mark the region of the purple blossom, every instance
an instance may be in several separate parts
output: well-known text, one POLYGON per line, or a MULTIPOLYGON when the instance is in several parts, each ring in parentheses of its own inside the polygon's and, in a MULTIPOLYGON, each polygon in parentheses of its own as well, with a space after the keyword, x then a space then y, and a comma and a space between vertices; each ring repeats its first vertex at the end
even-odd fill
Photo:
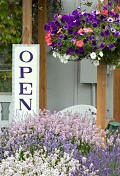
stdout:
POLYGON ((74 52, 74 48, 73 47, 69 47, 67 51, 67 54, 73 53, 74 52))
POLYGON ((57 44, 58 46, 62 46, 62 42, 58 42, 57 44))
POLYGON ((64 39, 65 35, 64 37, 64 34, 61 34, 57 37, 60 39, 64 39))
POLYGON ((101 48, 99 49, 104 49, 105 47, 105 46, 102 42, 99 47, 101 48))
POLYGON ((106 30, 104 33, 107 38, 110 34, 109 30, 106 30))
POLYGON ((114 36, 116 37, 120 36, 120 32, 116 31, 115 30, 114 36))
POLYGON ((114 44, 110 44, 109 46, 108 44, 108 48, 111 50, 116 47, 115 46, 114 44))

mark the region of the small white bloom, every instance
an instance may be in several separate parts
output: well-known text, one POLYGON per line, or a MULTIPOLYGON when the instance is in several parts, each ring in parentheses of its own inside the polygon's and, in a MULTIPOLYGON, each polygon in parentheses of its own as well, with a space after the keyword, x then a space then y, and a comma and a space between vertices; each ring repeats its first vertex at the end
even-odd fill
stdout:
POLYGON ((57 55, 57 54, 54 50, 53 52, 53 55, 56 59, 57 55))
POLYGON ((96 59, 96 53, 94 52, 93 51, 90 55, 90 56, 92 59, 96 59))
POLYGON ((103 57, 103 53, 102 51, 98 54, 102 57, 103 57))
POLYGON ((99 58, 98 56, 98 60, 101 60, 100 56, 99 58))
POLYGON ((68 63, 68 60, 67 60, 62 57, 61 56, 60 61, 65 64, 66 63, 68 63))
POLYGON ((104 0, 100 0, 102 4, 104 1, 104 0))
POLYGON ((86 157, 82 157, 82 162, 85 163, 86 163, 87 159, 86 157))
POLYGON ((111 28, 111 32, 113 32, 113 33, 117 31, 113 28, 111 28))
POLYGON ((64 54, 63 57, 65 60, 69 60, 71 56, 72 55, 68 55, 64 54))
POLYGON ((93 61, 93 65, 96 66, 100 65, 99 64, 99 62, 100 61, 97 60, 93 61))
POLYGON ((114 20, 114 19, 110 17, 106 20, 109 22, 113 22, 114 20))

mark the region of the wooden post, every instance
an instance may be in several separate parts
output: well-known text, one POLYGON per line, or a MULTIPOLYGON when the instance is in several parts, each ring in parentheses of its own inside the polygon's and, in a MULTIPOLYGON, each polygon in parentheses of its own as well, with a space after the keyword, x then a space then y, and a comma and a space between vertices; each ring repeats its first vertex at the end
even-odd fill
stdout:
POLYGON ((25 44, 31 44, 32 42, 32 0, 24 0, 22 1, 23 3, 22 7, 23 9, 23 17, 22 32, 22 43, 25 44))
POLYGON ((100 63, 100 64, 97 68, 97 121, 96 119, 97 126, 98 126, 103 129, 105 129, 106 125, 106 114, 107 110, 106 105, 107 85, 107 65, 104 63, 100 63))
POLYGON ((120 69, 115 69, 113 75, 113 119, 116 121, 120 122, 120 69))
MULTIPOLYGON (((113 75, 113 119, 116 121, 120 122, 120 67, 119 69, 115 69, 113 75)), ((120 5, 120 0, 118 2, 120 5)))
POLYGON ((46 34, 44 28, 46 21, 46 0, 38 0, 38 42, 40 45, 40 76, 39 74, 40 80, 40 100, 39 105, 40 103, 40 109, 42 109, 42 111, 45 107, 46 109, 47 103, 47 76, 46 65, 47 63, 46 58, 46 51, 45 34, 46 34))
MULTIPOLYGON (((99 66, 97 68, 97 118, 96 120, 97 126, 101 128, 101 129, 105 129, 107 125, 106 123, 107 109, 107 104, 106 106, 107 102, 107 66, 106 64, 101 62, 99 66)), ((102 10, 101 9, 101 5, 102 5, 100 1, 101 0, 98 0, 98 9, 102 10)), ((104 4, 105 6, 108 2, 108 0, 104 0, 104 4)))

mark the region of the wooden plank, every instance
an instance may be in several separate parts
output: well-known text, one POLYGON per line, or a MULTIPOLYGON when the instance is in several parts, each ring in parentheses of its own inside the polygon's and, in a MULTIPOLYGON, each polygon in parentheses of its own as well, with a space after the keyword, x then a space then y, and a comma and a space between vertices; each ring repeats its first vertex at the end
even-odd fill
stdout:
POLYGON ((114 120, 120 122, 120 69, 116 69, 114 70, 113 79, 113 116, 114 120))
POLYGON ((107 88, 107 65, 104 63, 100 63, 100 64, 97 68, 97 121, 96 119, 97 126, 98 126, 103 129, 105 129, 106 125, 106 111, 107 109, 106 104, 107 88))
POLYGON ((23 23, 22 26, 22 43, 25 44, 31 44, 32 42, 32 0, 23 0, 22 3, 23 1, 22 7, 23 11, 23 15, 22 22, 23 23))
POLYGON ((46 34, 44 28, 46 21, 46 0, 38 0, 38 42, 40 45, 40 76, 39 74, 40 79, 39 84, 40 82, 40 97, 39 101, 40 109, 42 109, 46 108, 47 104, 47 72, 46 63, 47 65, 46 56, 46 49, 45 34, 46 34))

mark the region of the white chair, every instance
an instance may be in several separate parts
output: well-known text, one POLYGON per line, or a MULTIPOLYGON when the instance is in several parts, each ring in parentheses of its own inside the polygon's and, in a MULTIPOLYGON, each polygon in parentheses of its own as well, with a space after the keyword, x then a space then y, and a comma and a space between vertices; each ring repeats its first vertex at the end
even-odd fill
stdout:
POLYGON ((93 118, 90 120, 96 120, 96 116, 97 110, 96 108, 90 105, 89 105, 79 104, 81 105, 76 105, 68 107, 60 111, 61 112, 63 113, 68 112, 69 114, 69 112, 73 114, 75 113, 79 113, 84 116, 84 115, 88 117, 89 118, 93 118))

